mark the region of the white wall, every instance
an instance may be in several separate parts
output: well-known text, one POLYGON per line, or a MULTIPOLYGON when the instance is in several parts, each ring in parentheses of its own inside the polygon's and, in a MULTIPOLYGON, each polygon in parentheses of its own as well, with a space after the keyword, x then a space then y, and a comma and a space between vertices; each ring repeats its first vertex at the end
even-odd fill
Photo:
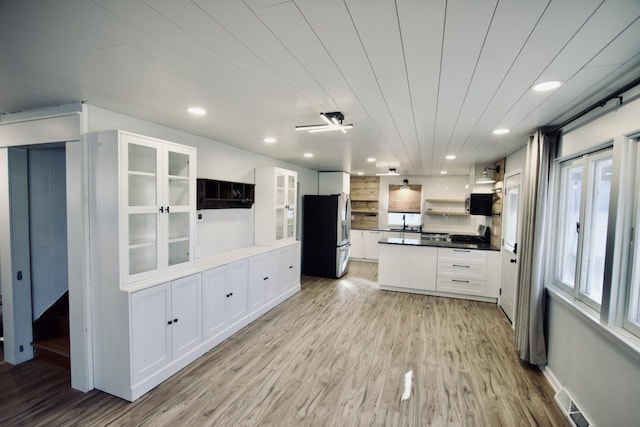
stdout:
POLYGON ((520 170, 518 171, 524 172, 526 161, 526 146, 508 156, 507 157, 505 163, 505 175, 509 175, 514 172, 520 170))
MULTIPOLYGON (((625 350, 602 328, 590 325, 593 321, 577 310, 556 298, 549 298, 547 309, 548 368, 557 379, 561 386, 567 387, 595 424, 605 426, 637 425, 640 418, 640 355, 629 349, 625 350)), ((568 156, 612 140, 621 135, 627 135, 640 131, 640 100, 636 100, 606 115, 582 125, 562 136, 559 153, 560 157, 568 156)))
MULTIPOLYGON (((424 211, 424 198, 445 198, 464 199, 471 192, 469 188, 470 178, 467 174, 462 176, 380 176, 379 210, 379 225, 382 229, 387 227, 388 195, 388 185, 402 185, 404 179, 408 179, 410 185, 422 185, 422 207, 424 211)), ((475 215, 457 216, 425 215, 423 217, 423 230, 430 232, 442 232, 475 233, 479 224, 490 225, 490 218, 475 215)), ((486 187, 490 189, 491 185, 486 187)))
MULTIPOLYGON (((250 183, 254 183, 254 169, 258 166, 276 166, 296 171, 298 175, 299 187, 299 200, 304 194, 318 194, 318 173, 314 171, 215 141, 128 116, 98 107, 89 105, 89 132, 119 129, 195 147, 197 148, 197 177, 250 183)), ((249 209, 221 209, 203 210, 203 221, 196 224, 196 244, 202 256, 253 245, 254 241, 254 208, 249 209)), ((298 237, 301 223, 299 215, 298 220, 298 237)))

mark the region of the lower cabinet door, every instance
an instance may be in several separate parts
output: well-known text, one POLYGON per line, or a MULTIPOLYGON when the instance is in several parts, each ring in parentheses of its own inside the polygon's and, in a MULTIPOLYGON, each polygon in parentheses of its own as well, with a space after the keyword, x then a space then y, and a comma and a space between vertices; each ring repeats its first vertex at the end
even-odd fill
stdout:
POLYGON ((178 358, 192 349, 198 346, 202 340, 201 303, 201 274, 194 274, 194 275, 173 281, 171 285, 171 309, 172 315, 168 322, 171 322, 171 333, 173 348, 172 355, 174 359, 178 358))
POLYGON ((257 255, 250 258, 249 269, 249 277, 250 275, 248 294, 248 310, 250 313, 264 305, 265 299, 265 288, 266 284, 270 278, 266 266, 267 261, 266 254, 260 254, 262 255, 257 255))
POLYGON ((169 283, 139 291, 132 294, 131 299, 132 371, 133 383, 136 383, 165 366, 171 359, 171 326, 168 322, 170 315, 171 288, 169 283))
POLYGON ((204 335, 207 339, 215 336, 225 328, 226 322, 226 307, 229 296, 227 289, 227 284, 228 266, 222 266, 205 271, 203 277, 203 301, 204 335))
POLYGON ((230 295, 225 298, 225 304, 226 322, 230 324, 235 322, 243 317, 247 314, 247 297, 249 277, 249 263, 246 259, 235 262, 229 265, 227 280, 226 291, 225 295, 230 295))

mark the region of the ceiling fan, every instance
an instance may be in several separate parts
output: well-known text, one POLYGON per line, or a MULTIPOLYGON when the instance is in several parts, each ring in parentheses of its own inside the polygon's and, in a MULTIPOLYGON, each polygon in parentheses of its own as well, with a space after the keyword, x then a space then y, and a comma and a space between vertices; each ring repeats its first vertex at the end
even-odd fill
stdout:
POLYGON ((320 113, 321 118, 326 122, 325 124, 309 125, 304 125, 296 126, 295 129, 297 131, 302 131, 306 130, 310 133, 339 130, 345 133, 347 129, 353 128, 353 124, 343 124, 344 116, 341 112, 328 112, 326 113, 320 113))

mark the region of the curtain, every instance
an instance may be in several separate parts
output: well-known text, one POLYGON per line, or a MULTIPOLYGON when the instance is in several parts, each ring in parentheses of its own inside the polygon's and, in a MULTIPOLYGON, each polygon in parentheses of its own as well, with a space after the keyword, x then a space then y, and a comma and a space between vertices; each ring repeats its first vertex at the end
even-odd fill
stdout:
POLYGON ((549 201, 551 165, 555 155, 555 136, 547 136, 539 129, 529 140, 527 146, 522 201, 523 205, 521 241, 519 245, 520 257, 518 274, 519 280, 519 289, 516 304, 515 343, 521 358, 531 364, 544 365, 547 361, 544 331, 545 289, 544 283, 545 253, 545 244, 546 229, 550 221, 551 215, 549 201))

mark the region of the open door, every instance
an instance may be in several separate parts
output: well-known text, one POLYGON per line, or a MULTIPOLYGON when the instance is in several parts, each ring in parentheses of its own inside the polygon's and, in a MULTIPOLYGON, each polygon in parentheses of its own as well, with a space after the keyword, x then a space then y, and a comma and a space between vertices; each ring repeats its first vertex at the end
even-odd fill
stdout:
POLYGON ((504 185, 503 208, 503 235, 501 247, 501 287, 498 302, 499 306, 512 324, 515 312, 515 301, 518 285, 518 243, 520 228, 520 217, 521 173, 518 172, 505 177, 504 185))

